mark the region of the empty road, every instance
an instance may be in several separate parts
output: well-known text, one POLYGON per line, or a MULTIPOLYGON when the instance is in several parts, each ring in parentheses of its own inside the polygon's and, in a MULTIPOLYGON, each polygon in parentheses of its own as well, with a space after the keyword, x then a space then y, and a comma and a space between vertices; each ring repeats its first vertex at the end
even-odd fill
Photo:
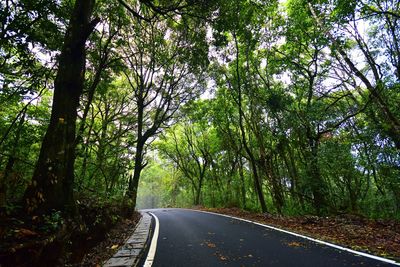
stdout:
POLYGON ((299 237, 271 229, 255 224, 213 214, 181 209, 156 209, 147 211, 158 217, 159 227, 159 234, 157 238, 157 246, 153 241, 153 253, 155 248, 154 260, 151 266, 158 267, 173 267, 246 266, 305 266, 309 267, 316 266, 331 267, 352 266, 397 266, 392 263, 366 257, 318 243, 299 237))

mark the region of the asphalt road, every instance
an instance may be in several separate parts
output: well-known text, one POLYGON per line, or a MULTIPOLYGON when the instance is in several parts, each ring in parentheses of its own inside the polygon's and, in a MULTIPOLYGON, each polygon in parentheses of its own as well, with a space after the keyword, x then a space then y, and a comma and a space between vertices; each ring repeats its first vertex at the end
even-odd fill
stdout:
POLYGON ((250 223, 212 214, 180 209, 155 209, 150 211, 159 219, 159 233, 153 267, 173 267, 246 266, 305 266, 309 267, 316 266, 331 267, 350 266, 396 266, 392 264, 365 257, 317 243, 298 237, 250 223))

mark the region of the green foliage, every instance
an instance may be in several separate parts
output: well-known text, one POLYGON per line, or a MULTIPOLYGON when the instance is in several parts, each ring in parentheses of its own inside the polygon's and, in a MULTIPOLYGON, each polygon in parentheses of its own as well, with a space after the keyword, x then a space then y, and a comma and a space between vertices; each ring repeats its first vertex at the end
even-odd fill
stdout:
MULTIPOLYGON (((195 167, 190 165, 191 155, 197 155, 184 147, 191 143, 201 142, 205 131, 214 131, 215 135, 206 137, 212 148, 201 194, 201 204, 209 206, 240 206, 252 210, 260 210, 253 186, 249 154, 244 149, 239 127, 238 88, 242 90, 242 106, 246 140, 257 163, 257 169, 262 178, 263 190, 269 210, 294 215, 309 213, 359 213, 374 217, 393 217, 398 207, 398 146, 394 137, 389 131, 396 131, 392 126, 398 122, 398 117, 382 119, 379 108, 364 101, 369 89, 351 83, 355 73, 340 72, 341 59, 337 55, 365 52, 366 46, 383 47, 374 38, 361 40, 362 35, 351 36, 344 32, 363 7, 356 1, 337 1, 331 5, 325 2, 314 4, 299 0, 293 0, 280 7, 271 4, 260 9, 254 9, 249 2, 225 2, 221 8, 226 16, 217 18, 213 26, 215 48, 219 53, 210 70, 216 85, 214 99, 194 102, 184 107, 184 119, 163 137, 157 147, 169 165, 181 172, 183 181, 194 193, 198 187, 193 181, 200 178, 199 172, 189 179, 195 167), (194 139, 185 137, 183 129, 195 129, 194 139), (268 20, 269 16, 281 18, 269 24, 259 24, 268 20), (340 24, 339 30, 328 33, 329 26, 340 24), (379 211, 378 204, 385 206, 385 211, 379 211), (326 31, 319 24, 325 23, 326 31), (377 204, 371 204, 375 198, 377 204)), ((398 98, 398 92, 393 91, 389 81, 392 74, 387 72, 387 83, 383 85, 384 76, 377 82, 384 105, 395 114, 398 106, 391 101, 398 98)), ((364 20, 377 21, 388 27, 392 21, 383 21, 375 16, 364 20)), ((363 56, 370 59, 379 57, 377 51, 363 56)), ((362 73, 373 67, 366 66, 362 73)), ((369 8, 371 13, 379 10, 369 8)), ((382 62, 381 70, 386 67, 382 62)))
POLYGON ((60 211, 53 211, 52 213, 45 215, 43 215, 43 226, 40 228, 44 231, 49 232, 55 232, 64 224, 64 220, 62 215, 60 211))
MULTIPOLYGON (((299 0, 277 1, 126 1, 141 14, 133 14, 117 1, 97 1, 93 15, 101 20, 87 42, 85 84, 78 111, 75 170, 74 188, 76 196, 93 198, 105 207, 112 201, 135 205, 135 200, 126 198, 127 191, 137 192, 133 180, 135 169, 139 171, 138 207, 147 207, 203 205, 217 207, 233 206, 255 211, 261 211, 261 194, 269 211, 292 215, 314 213, 319 214, 354 213, 376 218, 397 218, 400 210, 399 152, 400 146, 400 119, 399 6, 393 1, 311 1, 299 0)), ((0 6, 0 207, 8 212, 17 207, 31 178, 44 134, 49 123, 58 55, 74 1, 1 1, 0 6)), ((52 231, 60 226, 61 216, 58 212, 46 215, 46 227, 52 231)))

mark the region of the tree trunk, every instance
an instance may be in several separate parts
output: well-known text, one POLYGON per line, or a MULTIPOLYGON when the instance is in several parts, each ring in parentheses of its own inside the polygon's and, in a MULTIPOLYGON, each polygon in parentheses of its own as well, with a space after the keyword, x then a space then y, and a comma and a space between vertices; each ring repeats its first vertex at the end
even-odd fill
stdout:
POLYGON ((109 122, 109 106, 106 102, 105 105, 104 116, 102 116, 102 124, 100 134, 100 136, 98 140, 98 149, 96 155, 96 161, 95 168, 91 174, 89 178, 89 185, 92 185, 91 184, 97 188, 101 188, 101 181, 99 177, 98 176, 99 172, 103 174, 103 166, 105 158, 106 149, 107 137, 107 133, 109 122))
POLYGON ((280 214, 282 213, 282 209, 284 205, 285 201, 281 183, 279 178, 276 174, 273 168, 273 161, 271 156, 268 157, 270 158, 265 158, 265 171, 270 180, 272 188, 272 195, 274 203, 278 213, 280 214))
MULTIPOLYGON (((86 171, 88 162, 90 155, 90 151, 89 153, 90 147, 90 141, 92 133, 92 129, 94 124, 94 117, 92 116, 88 131, 87 132, 87 137, 85 143, 82 139, 82 148, 81 146, 83 160, 79 177, 80 182, 82 183, 84 180, 86 175, 86 171)), ((80 144, 78 143, 80 142, 76 142, 76 145, 80 144)))
POLYGON ((145 144, 145 140, 138 138, 136 149, 134 167, 134 173, 132 177, 130 178, 128 187, 127 196, 132 202, 133 207, 136 207, 137 197, 137 193, 139 182, 141 170, 143 169, 143 149, 145 144))
POLYGON ((326 200, 326 196, 327 192, 326 185, 323 180, 321 176, 318 160, 318 154, 319 142, 318 138, 314 138, 310 136, 308 138, 309 145, 307 153, 308 159, 307 169, 307 173, 310 179, 309 184, 310 182, 310 188, 313 195, 313 204, 316 211, 319 216, 324 209, 328 208, 328 204, 326 200))
POLYGON ((197 206, 200 204, 200 200, 201 190, 202 189, 198 188, 196 189, 196 193, 194 201, 194 205, 197 206))
POLYGON ((207 167, 204 167, 204 168, 200 173, 200 175, 197 189, 196 194, 195 203, 193 204, 197 205, 195 206, 200 205, 201 191, 203 184, 205 173, 205 169, 207 167))
POLYGON ((254 155, 248 145, 246 137, 246 134, 243 121, 244 114, 242 104, 242 97, 241 80, 239 64, 239 47, 237 37, 234 31, 234 37, 236 49, 236 72, 237 84, 238 98, 239 120, 239 125, 241 136, 241 140, 244 148, 249 158, 250 163, 253 174, 254 183, 256 192, 258 197, 261 208, 264 213, 268 211, 265 201, 262 189, 260 178, 258 174, 257 165, 254 155))
POLYGON ((75 205, 73 197, 75 149, 75 137, 77 110, 84 83, 86 54, 85 44, 97 21, 90 21, 95 0, 76 0, 60 56, 58 70, 54 85, 54 93, 51 117, 41 148, 39 158, 36 165, 31 183, 28 187, 25 193, 25 206, 28 212, 43 213, 49 212, 52 210, 61 210, 71 215, 75 214, 75 205))
POLYGON ((239 173, 241 184, 241 196, 242 208, 245 209, 246 209, 246 190, 245 179, 243 169, 243 161, 241 156, 240 155, 239 164, 239 173))
POLYGON ((291 182, 290 189, 290 194, 292 198, 295 198, 296 196, 297 186, 298 176, 295 164, 294 163, 292 152, 290 148, 289 147, 285 150, 287 150, 287 156, 284 149, 283 148, 280 152, 281 156, 284 161, 288 174, 290 178, 290 184, 291 182))

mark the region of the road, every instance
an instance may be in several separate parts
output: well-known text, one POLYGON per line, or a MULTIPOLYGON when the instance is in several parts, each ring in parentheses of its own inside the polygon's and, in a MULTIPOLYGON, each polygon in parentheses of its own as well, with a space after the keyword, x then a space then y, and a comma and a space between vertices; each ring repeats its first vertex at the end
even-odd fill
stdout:
POLYGON ((155 209, 149 211, 159 219, 159 231, 153 264, 154 267, 181 267, 238 266, 305 266, 309 267, 316 266, 331 267, 350 266, 395 266, 395 265, 375 259, 362 256, 321 244, 299 237, 271 229, 255 224, 213 214, 181 209, 155 209))

